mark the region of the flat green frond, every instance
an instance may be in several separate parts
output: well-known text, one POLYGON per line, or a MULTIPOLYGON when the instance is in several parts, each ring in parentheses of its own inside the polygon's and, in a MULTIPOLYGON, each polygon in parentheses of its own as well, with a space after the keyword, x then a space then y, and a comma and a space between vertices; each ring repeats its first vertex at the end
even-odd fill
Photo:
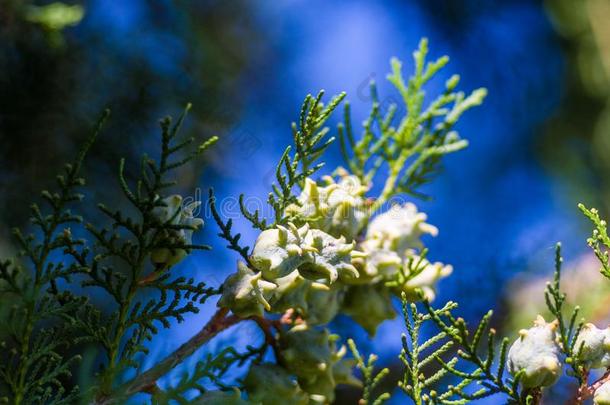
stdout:
POLYGON ((428 48, 426 39, 423 39, 414 55, 415 69, 411 77, 405 79, 402 70, 402 63, 394 57, 391 62, 391 72, 387 77, 401 95, 402 105, 390 104, 385 111, 381 111, 375 83, 371 82, 371 96, 373 103, 370 115, 364 122, 362 136, 357 141, 353 134, 349 106, 345 103, 344 123, 339 125, 338 130, 342 152, 348 168, 366 184, 371 182, 380 168, 385 165, 389 173, 382 192, 375 204, 375 209, 379 207, 393 196, 399 194, 406 194, 426 198, 419 191, 420 187, 431 180, 439 170, 442 156, 461 150, 467 146, 467 141, 460 138, 458 133, 452 129, 463 113, 473 107, 480 105, 486 95, 486 89, 477 89, 468 95, 454 91, 459 81, 459 76, 454 75, 447 81, 445 92, 426 105, 424 85, 450 61, 445 56, 433 61, 427 61, 428 48), (404 111, 403 117, 396 117, 396 111, 404 111))
POLYGON ((143 155, 139 178, 135 182, 135 188, 128 184, 124 159, 119 164, 119 183, 124 195, 140 216, 133 218, 100 204, 100 209, 111 221, 111 225, 103 228, 88 224, 87 228, 97 243, 95 256, 81 258, 84 277, 83 286, 102 288, 114 301, 116 312, 106 318, 107 335, 101 338, 106 349, 108 364, 101 377, 100 393, 107 393, 112 389, 113 381, 130 368, 137 367, 137 357, 147 352, 144 342, 151 340, 161 326, 168 329, 171 319, 181 322, 187 314, 199 312, 196 303, 201 303, 219 291, 193 279, 171 277, 168 270, 193 250, 208 250, 209 246, 193 243, 191 235, 201 227, 202 221, 194 217, 193 211, 201 202, 185 203, 179 195, 167 195, 165 190, 176 183, 171 177, 175 171, 202 153, 217 141, 216 136, 204 141, 197 147, 191 148, 195 138, 180 139, 179 132, 190 107, 189 103, 173 125, 170 116, 161 120, 161 151, 157 161, 143 155), (152 292, 155 299, 145 299, 139 295, 144 291, 152 292))
POLYGON ((587 239, 587 243, 593 250, 601 265, 600 273, 606 277, 610 279, 610 261, 608 251, 610 248, 610 238, 607 232, 607 222, 600 218, 598 210, 594 208, 588 209, 582 204, 579 204, 578 207, 586 217, 590 219, 594 226, 594 227, 591 237, 587 239))
MULTIPOLYGON (((229 243, 226 247, 239 253, 246 262, 249 262, 248 254, 249 250, 249 246, 242 246, 238 243, 242 235, 238 234, 233 235, 231 232, 232 224, 233 224, 231 218, 225 223, 218 212, 216 205, 216 198, 212 188, 209 192, 208 204, 211 210, 212 215, 216 223, 220 227, 221 231, 218 235, 229 243)), ((256 220, 258 220, 258 210, 254 215, 256 216, 256 220)))
POLYGON ((558 323, 558 343, 561 350, 566 357, 570 359, 571 375, 578 380, 580 385, 583 381, 583 371, 582 366, 577 359, 579 358, 578 353, 579 348, 575 347, 578 336, 584 324, 583 320, 576 324, 576 321, 580 308, 577 306, 572 309, 569 320, 567 322, 564 306, 566 298, 566 294, 561 291, 561 268, 563 260, 561 253, 561 244, 557 243, 555 249, 555 268, 552 282, 548 282, 545 291, 545 299, 547 307, 556 319, 558 323))
POLYGON ((492 312, 485 314, 475 328, 471 330, 463 319, 455 316, 451 313, 456 307, 456 303, 450 303, 439 309, 433 308, 429 302, 422 297, 422 305, 426 311, 420 314, 416 303, 409 303, 403 295, 403 311, 407 334, 403 336, 403 348, 400 358, 405 368, 403 378, 399 383, 400 388, 417 404, 463 404, 500 393, 506 395, 510 401, 521 403, 521 393, 511 379, 504 379, 504 373, 507 355, 508 339, 503 339, 498 349, 495 339, 495 330, 489 326, 492 312), (439 331, 424 340, 420 333, 422 325, 427 322, 434 324, 439 331), (456 386, 448 385, 443 388, 444 379, 451 376, 461 381, 456 386), (476 385, 481 386, 475 392, 471 391, 476 385))
POLYGON ((70 257, 72 253, 87 254, 87 248, 83 246, 83 242, 74 240, 70 228, 81 223, 83 219, 71 213, 70 206, 84 198, 77 190, 86 182, 79 176, 84 158, 96 139, 110 112, 104 111, 74 162, 65 166, 64 173, 58 176, 56 191, 43 191, 41 195, 47 207, 32 204, 32 223, 43 236, 38 240, 33 234, 24 234, 19 228, 13 231, 20 250, 18 258, 0 263, 0 291, 13 294, 15 303, 8 313, 9 341, 0 342, 0 348, 9 345, 14 347, 7 360, 0 364, 0 386, 5 387, 6 401, 17 404, 30 403, 65 404, 75 399, 77 390, 67 392, 59 381, 70 376, 74 363, 80 360, 79 356, 63 356, 58 353, 72 348, 77 341, 73 326, 78 323, 77 309, 88 307, 87 300, 60 293, 57 285, 60 280, 69 281, 72 275, 79 273, 83 269, 80 264, 51 260, 53 253, 63 253, 63 258, 70 257))
POLYGON ((300 109, 298 124, 294 121, 291 127, 294 145, 285 149, 275 169, 276 182, 272 186, 272 190, 269 194, 267 200, 274 212, 273 223, 269 225, 265 219, 261 218, 258 211, 250 212, 243 203, 243 196, 240 200, 240 209, 245 218, 249 220, 255 228, 263 230, 276 225, 286 223, 285 211, 287 206, 293 203, 297 203, 297 199, 294 193, 296 186, 303 187, 306 178, 311 176, 324 165, 317 162, 333 141, 334 137, 327 138, 328 130, 324 125, 332 113, 345 97, 345 92, 333 97, 326 106, 321 102, 325 91, 320 91, 317 96, 307 95, 300 109))
MULTIPOLYGON (((404 374, 398 385, 413 401, 416 405, 436 403, 439 394, 438 387, 443 378, 448 375, 450 370, 454 370, 457 359, 453 358, 447 361, 442 358, 450 355, 455 343, 448 338, 448 333, 442 330, 425 339, 421 332, 422 326, 431 319, 429 315, 419 312, 416 304, 408 302, 405 294, 403 294, 402 301, 403 317, 407 333, 402 335, 402 349, 399 357, 404 367, 404 374)), ((448 311, 450 307, 446 307, 436 313, 443 313, 448 311)))

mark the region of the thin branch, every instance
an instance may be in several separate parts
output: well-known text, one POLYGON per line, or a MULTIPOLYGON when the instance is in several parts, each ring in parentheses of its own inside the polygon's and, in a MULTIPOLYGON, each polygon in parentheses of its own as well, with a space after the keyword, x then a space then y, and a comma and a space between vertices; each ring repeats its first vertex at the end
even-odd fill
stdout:
POLYGON ((584 403, 585 400, 593 396, 596 390, 600 388, 606 382, 610 381, 610 370, 607 370, 601 377, 589 386, 583 390, 579 390, 579 395, 575 403, 579 404, 584 403))
POLYGON ((206 325, 195 335, 172 353, 158 363, 152 368, 136 377, 132 380, 126 383, 117 390, 117 395, 99 399, 93 404, 98 405, 107 405, 119 403, 123 399, 139 392, 148 392, 151 388, 155 386, 157 380, 173 369, 219 333, 243 320, 243 319, 233 315, 227 316, 228 309, 220 308, 214 315, 206 325))

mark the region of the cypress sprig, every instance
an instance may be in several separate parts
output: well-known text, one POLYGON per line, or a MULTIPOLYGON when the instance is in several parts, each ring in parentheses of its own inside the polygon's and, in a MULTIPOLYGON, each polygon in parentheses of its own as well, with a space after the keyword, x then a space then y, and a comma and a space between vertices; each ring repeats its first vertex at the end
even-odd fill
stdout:
POLYGON ((329 117, 345 97, 345 93, 334 96, 326 106, 321 102, 325 91, 320 91, 315 97, 310 94, 307 95, 301 107, 298 122, 293 122, 291 127, 294 145, 286 147, 276 167, 275 172, 276 183, 273 184, 267 200, 274 212, 273 222, 270 226, 262 217, 259 211, 250 212, 244 204, 244 195, 240 196, 240 208, 243 214, 252 224, 256 228, 263 230, 276 225, 286 223, 285 210, 288 204, 299 203, 294 193, 295 186, 303 186, 305 180, 323 167, 324 162, 316 163, 334 140, 334 137, 326 138, 329 129, 324 126, 329 117))
POLYGON ((583 204, 579 204, 578 208, 583 212, 586 217, 590 219, 594 226, 592 234, 587 240, 588 245, 592 248, 601 265, 600 271, 605 277, 610 278, 610 261, 608 251, 610 248, 610 238, 607 232, 607 222, 600 218, 598 210, 595 208, 587 209, 583 204))
POLYGON ((189 243, 171 236, 177 232, 196 231, 195 227, 176 222, 181 210, 176 210, 173 216, 162 221, 156 215, 156 210, 167 207, 164 191, 175 184, 170 175, 206 150, 217 141, 216 136, 205 141, 193 150, 186 149, 194 143, 194 138, 178 139, 178 134, 190 106, 189 104, 173 126, 169 117, 161 120, 161 149, 158 161, 143 156, 140 175, 133 190, 124 173, 124 160, 119 164, 119 184, 125 197, 139 214, 139 218, 129 218, 118 209, 113 210, 101 204, 99 208, 111 221, 111 226, 102 229, 88 223, 87 228, 97 242, 96 254, 90 261, 83 286, 102 288, 115 300, 116 310, 105 317, 107 335, 102 340, 108 361, 102 373, 98 396, 108 395, 124 372, 138 365, 139 356, 148 352, 144 342, 151 340, 158 331, 158 325, 169 328, 171 318, 182 323, 186 314, 199 312, 196 303, 201 303, 218 291, 194 280, 183 278, 172 279, 168 272, 168 266, 158 264, 154 266, 148 264, 149 258, 159 249, 166 251, 168 255, 177 255, 180 251, 207 250, 208 246, 189 243), (146 291, 153 296, 147 299, 143 295, 146 291))
MULTIPOLYGON (((231 218, 224 222, 220 215, 216 206, 216 198, 213 189, 209 190, 208 204, 211 210, 212 215, 215 221, 221 230, 221 232, 217 234, 228 242, 227 248, 238 252, 247 263, 249 263, 249 259, 248 255, 249 250, 249 246, 242 246, 238 243, 242 235, 238 233, 234 235, 231 233, 233 222, 231 218)), ((258 224, 258 218, 254 219, 254 221, 258 224)), ((242 199, 240 199, 240 206, 242 203, 242 199)), ((258 215, 257 211, 254 215, 258 215)))
POLYGON ((387 287, 401 287, 421 274, 426 268, 428 264, 426 258, 428 253, 428 249, 424 248, 417 257, 408 257, 405 261, 404 265, 400 267, 398 272, 393 280, 385 283, 387 287))
POLYGON ((0 347, 11 347, 10 355, 0 364, 0 387, 8 396, 0 397, 0 402, 19 404, 26 403, 65 404, 73 403, 78 395, 78 387, 68 390, 61 384, 62 379, 70 377, 74 363, 80 359, 79 355, 61 356, 63 352, 73 347, 77 342, 73 327, 78 322, 76 310, 87 307, 86 299, 76 297, 68 293, 60 294, 57 285, 59 279, 69 281, 71 276, 81 270, 79 263, 66 263, 51 258, 57 253, 61 256, 71 250, 76 251, 77 247, 86 252, 83 241, 73 241, 69 226, 76 226, 83 220, 69 210, 71 205, 82 200, 83 196, 76 191, 86 182, 80 176, 80 171, 86 155, 99 133, 110 112, 105 111, 96 124, 92 134, 83 146, 74 162, 65 166, 63 174, 56 177, 56 191, 43 191, 41 195, 46 207, 35 204, 31 206, 32 215, 31 222, 37 230, 35 234, 25 234, 17 228, 13 232, 20 250, 18 259, 0 263, 0 291, 10 294, 14 303, 8 314, 7 327, 8 331, 7 340, 0 342, 0 347))
POLYGON ((580 363, 578 353, 581 348, 576 347, 576 343, 578 336, 584 325, 584 321, 577 319, 580 310, 579 306, 574 307, 570 315, 569 319, 566 319, 564 308, 566 298, 566 294, 560 288, 562 259, 561 252, 561 244, 557 243, 555 249, 555 267, 553 281, 547 283, 545 291, 545 299, 547 307, 558 322, 558 326, 557 330, 559 347, 566 357, 566 361, 570 366, 572 371, 571 373, 578 381, 579 385, 586 384, 586 371, 584 365, 580 363))
POLYGON ((463 404, 500 393, 506 395, 509 403, 524 404, 531 400, 533 393, 520 391, 518 374, 515 378, 505 377, 505 371, 509 341, 506 337, 497 346, 495 330, 489 326, 493 311, 489 311, 473 329, 469 329, 464 319, 454 317, 453 312, 459 305, 450 301, 441 308, 435 309, 422 294, 421 299, 424 312, 419 312, 417 304, 408 302, 403 294, 403 311, 407 334, 403 336, 403 348, 400 358, 405 368, 405 372, 399 386, 417 405, 426 404, 463 404), (438 332, 422 341, 421 328, 426 321, 438 327, 438 332), (455 385, 449 385, 441 390, 442 382, 447 376, 454 376, 459 382, 455 385), (433 369, 435 363, 441 369, 433 369), (474 385, 481 387, 472 391, 474 385))
MULTIPOLYGON (((416 304, 407 302, 406 296, 403 296, 402 305, 404 323, 408 333, 402 335, 402 349, 399 357, 405 369, 403 377, 399 382, 399 386, 413 401, 417 405, 432 403, 442 403, 451 396, 451 392, 439 394, 434 388, 438 383, 449 371, 445 368, 441 368, 426 377, 426 372, 437 359, 447 353, 453 346, 453 342, 447 339, 447 334, 442 331, 422 342, 421 329, 422 325, 431 319, 430 315, 419 313, 416 304)), ((434 310, 439 315, 456 307, 456 303, 449 302, 442 309, 434 310)), ((452 359, 447 363, 450 367, 455 365, 457 359, 452 359)), ((469 378, 463 381, 471 381, 469 378)))
POLYGON ((356 361, 356 366, 361 372, 363 376, 363 393, 359 404, 364 405, 380 405, 390 399, 391 395, 387 392, 383 392, 375 397, 375 391, 380 385, 385 377, 387 377, 390 372, 388 368, 383 368, 377 371, 375 366, 377 359, 377 355, 371 354, 366 361, 359 352, 355 343, 352 339, 348 339, 347 343, 353 356, 356 361))
POLYGON ((391 103, 384 113, 381 108, 375 82, 370 83, 370 92, 373 105, 369 116, 364 122, 362 136, 357 141, 352 127, 349 103, 345 103, 344 122, 337 127, 343 156, 351 172, 359 176, 365 184, 370 183, 382 165, 387 166, 389 173, 382 191, 373 208, 378 208, 394 195, 403 194, 426 197, 418 191, 421 186, 430 181, 439 170, 442 156, 462 149, 467 146, 467 141, 459 138, 458 133, 452 129, 460 116, 466 111, 481 104, 486 94, 486 89, 480 88, 468 95, 454 91, 459 82, 459 75, 453 75, 446 83, 444 92, 424 107, 424 87, 449 61, 448 57, 444 56, 434 61, 427 62, 428 47, 426 38, 421 40, 418 50, 413 53, 415 72, 406 82, 403 76, 401 62, 395 58, 391 61, 392 72, 386 77, 400 93, 406 113, 396 122, 396 112, 400 109, 396 103, 391 103))
MULTIPOLYGON (((529 394, 522 395, 519 389, 519 375, 515 378, 506 378, 505 373, 509 341, 507 337, 502 339, 498 346, 496 340, 496 331, 489 324, 493 311, 488 311, 474 329, 474 334, 469 329, 467 324, 463 318, 456 318, 452 313, 452 309, 443 311, 435 310, 429 302, 423 299, 423 305, 432 322, 440 329, 455 346, 457 350, 456 355, 449 361, 445 361, 439 356, 435 356, 438 363, 451 374, 468 383, 450 388, 451 394, 463 400, 471 400, 484 398, 495 394, 502 393, 506 395, 510 403, 525 403, 529 394), (468 393, 466 390, 473 382, 483 386, 474 393, 468 393), (457 368, 461 361, 469 364, 470 368, 474 367, 473 371, 463 371, 457 368)), ((450 400, 449 396, 445 399, 450 400)))

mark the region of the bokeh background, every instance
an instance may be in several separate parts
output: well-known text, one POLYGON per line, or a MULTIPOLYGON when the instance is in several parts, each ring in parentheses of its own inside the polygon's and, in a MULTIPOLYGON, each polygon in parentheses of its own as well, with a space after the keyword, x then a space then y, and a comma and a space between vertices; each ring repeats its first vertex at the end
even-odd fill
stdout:
MULTIPOLYGON (((114 177, 119 157, 133 158, 156 147, 158 138, 156 120, 167 114, 177 115, 188 101, 194 106, 184 132, 199 136, 220 135, 219 146, 200 163, 188 167, 180 176, 182 193, 204 199, 210 186, 215 188, 226 217, 233 217, 245 241, 252 243, 256 235, 233 205, 239 193, 264 200, 273 179, 274 164, 290 138, 290 122, 296 118, 302 98, 323 88, 330 95, 346 90, 357 122, 363 120, 371 105, 366 86, 372 78, 379 83, 382 100, 396 100, 396 95, 384 81, 391 56, 399 56, 411 68, 411 53, 422 36, 429 37, 432 56, 450 55, 451 61, 430 90, 437 89, 452 72, 462 74, 461 88, 467 91, 484 85, 490 91, 484 106, 467 113, 457 127, 471 147, 447 159, 444 172, 426 191, 434 200, 415 201, 441 231, 438 237, 427 240, 431 258, 453 264, 455 274, 441 283, 438 301, 458 300, 465 320, 474 321, 490 308, 496 309, 496 327, 508 335, 529 324, 540 307, 545 278, 552 272, 554 243, 562 240, 568 269, 568 291, 579 299, 592 319, 601 322, 607 318, 610 289, 603 284, 584 242, 590 227, 575 207, 578 201, 598 207, 606 217, 610 212, 610 51, 610 0, 499 1, 479 0, 280 1, 94 0, 52 6, 43 1, 0 0, 0 254, 11 254, 10 227, 27 225, 27 206, 80 145, 102 108, 111 107, 112 116, 85 169, 91 186, 89 198, 120 204, 114 177)), ((207 224, 199 242, 213 244, 214 251, 194 254, 177 269, 217 285, 234 269, 237 258, 215 235, 217 228, 203 209, 207 224)), ((363 351, 376 352, 397 376, 401 321, 385 322, 373 340, 344 318, 332 325, 345 336, 355 336, 363 351)), ((200 328, 214 308, 212 302, 201 313, 164 332, 151 349, 154 355, 161 356, 200 328)), ((217 339, 213 345, 242 344, 259 332, 243 324, 217 339)), ((336 147, 326 159, 329 170, 342 162, 336 147)), ((337 403, 354 403, 354 392, 342 389, 337 403)), ((93 219, 97 215, 92 204, 83 208, 93 219)), ((501 398, 491 398, 487 403, 502 403, 501 398)))

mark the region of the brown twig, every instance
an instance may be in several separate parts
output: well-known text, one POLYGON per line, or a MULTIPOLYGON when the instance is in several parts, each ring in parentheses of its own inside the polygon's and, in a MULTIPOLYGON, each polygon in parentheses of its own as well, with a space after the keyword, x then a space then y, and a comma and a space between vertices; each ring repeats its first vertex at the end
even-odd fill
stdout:
POLYGON ((141 286, 145 286, 154 281, 158 279, 163 273, 166 268, 165 264, 161 264, 157 263, 156 265, 155 263, 155 268, 151 273, 139 280, 138 281, 138 285, 141 286))
POLYGON ((581 404, 583 403, 585 399, 585 395, 588 389, 589 370, 585 369, 582 371, 581 380, 582 382, 578 388, 577 393, 575 400, 575 404, 581 404))
POLYGON ((602 377, 601 377, 585 389, 582 393, 581 397, 582 401, 586 400, 588 398, 592 397, 597 389, 606 382, 610 381, 610 370, 607 370, 603 375, 602 377))
POLYGON ((116 391, 116 394, 102 398, 98 398, 93 405, 107 405, 119 403, 124 398, 139 392, 147 392, 155 385, 157 380, 169 372, 220 332, 230 327, 244 319, 233 315, 227 316, 228 309, 222 307, 214 315, 206 325, 195 335, 177 349, 162 360, 150 369, 126 383, 116 391))
POLYGON ((583 404, 586 400, 594 395, 596 390, 602 385, 606 382, 610 381, 610 370, 607 370, 601 377, 590 385, 587 385, 588 371, 583 376, 583 384, 579 387, 577 392, 575 396, 571 399, 566 402, 566 405, 579 405, 583 404))
POLYGON ((270 320, 265 318, 257 317, 250 318, 255 321, 259 327, 263 331, 265 338, 265 343, 272 348, 275 356, 278 361, 281 361, 281 357, 278 346, 277 341, 273 333, 272 328, 278 330, 281 326, 280 322, 270 320))

